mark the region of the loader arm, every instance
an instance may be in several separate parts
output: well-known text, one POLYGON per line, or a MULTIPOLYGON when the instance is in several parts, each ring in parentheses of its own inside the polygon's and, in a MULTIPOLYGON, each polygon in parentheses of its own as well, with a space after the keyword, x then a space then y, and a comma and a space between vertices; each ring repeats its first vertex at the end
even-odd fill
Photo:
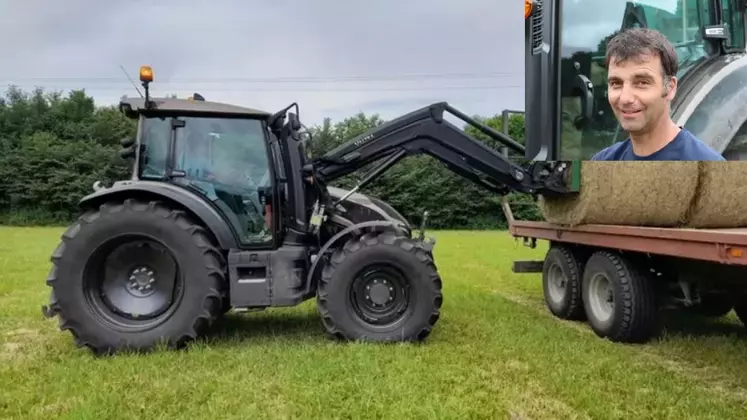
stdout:
POLYGON ((518 153, 524 154, 524 146, 505 135, 477 122, 444 102, 440 102, 417 110, 384 124, 350 140, 315 160, 312 164, 317 176, 324 182, 330 182, 356 171, 372 162, 383 161, 366 175, 356 189, 371 181, 400 160, 411 155, 426 154, 438 159, 454 172, 501 195, 513 191, 534 194, 554 195, 567 193, 566 172, 571 166, 564 162, 534 162, 525 166, 512 162, 509 158, 497 152, 444 119, 444 112, 448 112, 464 121, 518 153))

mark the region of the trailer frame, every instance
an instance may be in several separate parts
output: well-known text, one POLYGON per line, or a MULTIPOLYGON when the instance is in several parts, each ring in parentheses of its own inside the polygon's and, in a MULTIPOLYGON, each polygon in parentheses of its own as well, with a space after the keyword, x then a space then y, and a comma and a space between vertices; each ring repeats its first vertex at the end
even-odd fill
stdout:
POLYGON ((553 315, 565 320, 587 320, 597 335, 618 342, 646 342, 656 335, 660 326, 659 316, 662 309, 677 308, 707 316, 718 317, 726 315, 733 309, 742 322, 747 325, 747 286, 747 228, 699 229, 670 227, 666 228, 616 225, 595 225, 563 226, 543 221, 515 220, 507 197, 503 197, 502 208, 507 220, 509 234, 531 248, 536 248, 538 239, 548 241, 549 249, 543 260, 515 261, 513 268, 514 273, 541 273, 546 304, 553 315), (609 284, 609 297, 612 301, 605 315, 599 315, 600 298, 593 285, 599 276, 604 277, 609 284), (616 305, 619 299, 623 305, 616 305))

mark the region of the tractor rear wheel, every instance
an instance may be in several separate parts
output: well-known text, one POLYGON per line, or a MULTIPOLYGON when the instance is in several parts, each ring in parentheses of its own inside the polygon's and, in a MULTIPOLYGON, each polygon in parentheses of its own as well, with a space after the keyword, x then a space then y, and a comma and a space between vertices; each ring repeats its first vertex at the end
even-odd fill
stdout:
POLYGON ((326 331, 332 336, 340 339, 383 342, 414 341, 424 340, 431 332, 439 318, 442 301, 442 283, 432 258, 418 242, 390 231, 380 233, 369 233, 349 240, 342 248, 335 251, 323 269, 317 294, 317 304, 326 331))
POLYGON ((145 202, 129 199, 122 202, 111 202, 81 216, 62 236, 62 241, 52 256, 53 266, 46 283, 53 289, 48 314, 60 316, 60 330, 69 330, 78 345, 87 347, 97 354, 114 353, 127 350, 147 351, 162 343, 171 348, 179 348, 204 333, 222 311, 225 280, 225 261, 208 232, 188 218, 186 214, 157 202, 145 202))

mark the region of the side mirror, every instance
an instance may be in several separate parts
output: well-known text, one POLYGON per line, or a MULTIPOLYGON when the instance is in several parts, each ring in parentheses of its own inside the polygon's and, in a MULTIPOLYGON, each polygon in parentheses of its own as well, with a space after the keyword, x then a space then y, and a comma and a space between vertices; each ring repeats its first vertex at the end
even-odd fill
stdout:
POLYGON ((120 140, 120 144, 123 148, 127 148, 131 146, 135 143, 135 139, 130 137, 128 137, 120 140))
MULTIPOLYGON (((132 144, 120 150, 119 155, 124 160, 128 160, 136 158, 136 153, 137 149, 136 145, 132 144)), ((146 149, 146 145, 140 145, 141 156, 146 149)))
POLYGON ((302 126, 298 117, 297 114, 292 113, 288 113, 288 117, 291 130, 295 132, 299 130, 303 127, 302 126))
POLYGON ((593 119, 594 107, 594 88, 593 84, 589 79, 589 78, 582 74, 578 74, 574 80, 574 89, 580 97, 581 103, 581 115, 575 118, 574 123, 577 129, 582 129, 593 119))
POLYGON ((285 123, 285 116, 283 115, 276 115, 271 117, 269 121, 270 123, 269 127, 273 132, 277 132, 281 131, 285 123))
POLYGON ((125 160, 132 159, 136 156, 136 152, 134 147, 130 146, 124 148, 120 150, 119 154, 121 158, 125 160))

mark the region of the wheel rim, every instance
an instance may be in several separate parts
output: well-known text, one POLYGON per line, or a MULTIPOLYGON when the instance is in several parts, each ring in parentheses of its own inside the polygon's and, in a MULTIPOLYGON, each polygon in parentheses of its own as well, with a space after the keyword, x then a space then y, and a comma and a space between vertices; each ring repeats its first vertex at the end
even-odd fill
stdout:
POLYGON ((606 275, 602 274, 595 274, 590 281, 588 297, 591 310, 595 318, 600 321, 604 322, 611 318, 613 314, 615 305, 614 300, 614 293, 611 280, 606 275))
POLYGON ((157 240, 134 234, 110 239, 95 250, 87 264, 84 276, 85 297, 89 306, 100 319, 117 329, 149 329, 159 324, 171 315, 183 291, 183 286, 178 265, 168 249, 157 240))
POLYGON ((376 265, 367 267, 357 275, 350 289, 350 298, 355 314, 366 323, 375 326, 389 326, 402 321, 408 310, 411 296, 409 283, 404 275, 397 269, 388 265, 376 265))
POLYGON ((556 303, 561 303, 565 297, 568 280, 567 276, 563 272, 559 264, 553 263, 548 270, 548 290, 551 300, 556 303))

